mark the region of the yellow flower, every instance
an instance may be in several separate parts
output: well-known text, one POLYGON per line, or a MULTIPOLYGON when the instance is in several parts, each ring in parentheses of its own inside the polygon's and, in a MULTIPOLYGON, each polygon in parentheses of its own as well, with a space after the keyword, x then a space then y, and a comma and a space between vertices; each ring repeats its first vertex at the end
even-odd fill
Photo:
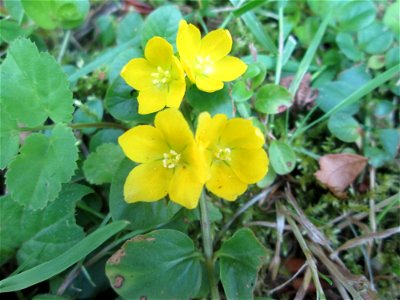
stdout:
POLYGON ((263 149, 264 137, 259 129, 253 126, 251 121, 239 118, 227 120, 226 115, 218 114, 211 118, 209 113, 205 112, 199 115, 198 125, 196 133, 196 139, 200 148, 204 153, 207 164, 210 166, 210 177, 206 182, 207 189, 219 197, 232 201, 245 192, 249 184, 256 183, 264 177, 268 170, 268 165, 269 161, 266 153, 263 149))
POLYGON ((231 56, 227 56, 232 47, 232 39, 228 30, 220 29, 212 31, 202 39, 199 29, 193 25, 181 20, 179 26, 177 37, 177 46, 183 68, 191 81, 196 84, 197 88, 206 92, 213 92, 223 88, 223 82, 234 80, 243 74, 247 69, 247 65, 238 58, 231 56))
POLYGON ((126 180, 124 187, 124 199, 129 203, 141 201, 150 202, 159 200, 169 194, 170 200, 190 209, 197 207, 201 191, 207 176, 207 170, 203 155, 198 148, 188 124, 181 113, 175 109, 168 109, 158 113, 155 118, 155 126, 145 125, 137 126, 129 130, 119 137, 119 143, 128 158, 140 164, 131 171, 126 180))
POLYGON ((147 114, 159 111, 165 107, 179 108, 181 102, 185 91, 185 79, 183 70, 179 61, 173 54, 173 48, 166 40, 160 37, 153 37, 147 43, 145 49, 145 58, 136 58, 131 60, 124 67, 121 72, 121 76, 130 86, 139 91, 138 100, 140 114, 147 114))

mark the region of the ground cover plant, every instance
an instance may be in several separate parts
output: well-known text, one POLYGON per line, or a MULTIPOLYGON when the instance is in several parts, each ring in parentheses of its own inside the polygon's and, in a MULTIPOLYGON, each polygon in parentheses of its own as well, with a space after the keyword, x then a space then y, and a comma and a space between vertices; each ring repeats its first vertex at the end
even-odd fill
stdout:
POLYGON ((1 7, 0 150, 1 183, 0 214, 0 292, 5 299, 289 299, 397 299, 400 295, 399 183, 400 1, 346 0, 337 1, 289 0, 226 1, 50 0, 44 1, 4 0, 1 7))

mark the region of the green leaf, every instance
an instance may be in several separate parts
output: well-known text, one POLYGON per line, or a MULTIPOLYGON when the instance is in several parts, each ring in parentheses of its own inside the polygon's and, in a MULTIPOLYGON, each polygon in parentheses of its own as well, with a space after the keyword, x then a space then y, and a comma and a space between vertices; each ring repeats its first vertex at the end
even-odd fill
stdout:
POLYGON ((383 21, 383 23, 395 33, 395 34, 400 35, 400 13, 399 15, 400 9, 400 1, 398 0, 396 2, 391 4, 387 9, 384 16, 383 21))
POLYGON ((66 28, 67 29, 76 27, 83 23, 89 11, 90 5, 88 0, 65 0, 61 1, 53 0, 41 1, 21 0, 21 2, 26 14, 39 26, 45 29, 54 29, 58 27, 66 28))
POLYGON ((368 68, 375 70, 377 70, 383 68, 385 65, 385 56, 383 55, 372 55, 368 60, 368 68))
POLYGON ((271 164, 276 173, 280 175, 284 175, 290 173, 294 169, 296 162, 296 156, 292 148, 284 142, 280 141, 274 141, 270 144, 269 151, 269 156, 271 164))
POLYGON ((59 255, 82 239, 84 235, 82 228, 75 224, 75 205, 82 197, 92 192, 92 190, 86 186, 75 184, 65 184, 59 197, 44 210, 33 212, 14 201, 9 194, 0 199, 0 213, 2 224, 0 230, 2 238, 2 242, 0 246, 1 259, 0 263, 4 263, 5 259, 11 255, 18 249, 17 256, 19 264, 25 267, 31 267, 49 260, 59 255))
POLYGON ((227 299, 253 299, 253 293, 255 286, 258 271, 265 262, 266 258, 266 250, 262 244, 258 241, 251 230, 246 228, 241 228, 231 238, 223 243, 220 249, 216 254, 220 261, 220 275, 221 279, 227 299))
POLYGON ((61 189, 61 184, 68 182, 74 173, 78 156, 75 138, 71 129, 61 124, 57 124, 52 131, 51 136, 35 133, 28 137, 21 149, 21 153, 10 163, 6 178, 6 184, 13 199, 24 206, 34 210, 44 208, 48 203, 56 199, 61 189))
POLYGON ((72 118, 73 107, 72 94, 65 74, 52 56, 47 53, 39 53, 35 45, 27 39, 18 39, 11 44, 8 50, 7 56, 1 67, 0 83, 2 103, 4 107, 12 117, 27 126, 40 126, 49 116, 55 123, 62 122, 69 122, 72 118))
POLYGON ((97 34, 97 38, 101 43, 103 47, 105 47, 111 45, 114 41, 116 37, 114 19, 115 18, 111 15, 102 15, 96 19, 95 22, 96 30, 97 34))
POLYGON ((140 14, 135 12, 134 12, 127 14, 121 21, 118 26, 117 31, 117 44, 121 44, 133 39, 137 40, 134 46, 140 46, 141 36, 141 32, 143 24, 143 20, 140 14))
POLYGON ((364 155, 369 158, 368 159, 368 163, 372 166, 376 168, 382 167, 384 164, 392 160, 392 159, 389 154, 385 151, 377 147, 368 147, 368 145, 364 151, 364 155))
POLYGON ((83 171, 86 178, 90 183, 95 184, 111 183, 113 176, 118 168, 119 165, 125 156, 123 152, 119 146, 111 143, 107 143, 102 145, 97 148, 95 152, 90 153, 83 165, 83 171))
POLYGON ((130 48, 123 51, 117 55, 116 56, 114 60, 110 62, 108 72, 108 78, 110 82, 115 82, 116 78, 120 76, 120 73, 123 68, 131 59, 136 58, 144 56, 143 55, 142 51, 136 48, 130 48))
POLYGON ((123 121, 135 121, 139 123, 147 123, 151 122, 154 117, 154 114, 148 115, 142 115, 138 114, 138 103, 135 96, 134 97, 135 93, 130 86, 128 86, 122 78, 118 76, 114 81, 109 87, 104 100, 106 109, 115 119, 123 121))
MULTIPOLYGON (((343 81, 335 81, 329 82, 323 84, 319 87, 319 91, 318 98, 315 100, 318 104, 319 108, 325 112, 329 111, 342 102, 354 91, 354 87, 348 83, 343 81)), ((359 106, 356 102, 355 104, 349 105, 341 109, 340 112, 352 115, 358 112, 359 106)))
POLYGON ((122 135, 124 132, 123 130, 119 129, 107 128, 109 129, 102 129, 96 132, 91 138, 89 144, 89 148, 90 152, 92 152, 96 151, 97 147, 103 144, 107 143, 111 143, 118 144, 118 137, 122 135))
POLYGON ((175 6, 170 5, 166 5, 158 8, 149 15, 143 24, 141 40, 143 49, 144 49, 149 39, 155 36, 161 37, 165 39, 176 48, 176 37, 180 20, 184 18, 181 13, 175 6))
POLYGON ((199 90, 195 85, 191 85, 187 91, 186 96, 188 103, 199 113, 204 111, 208 111, 212 116, 220 113, 225 114, 229 117, 233 117, 233 104, 229 94, 228 88, 225 84, 224 88, 218 91, 211 93, 204 92, 199 90))
POLYGON ((244 81, 237 81, 234 85, 232 91, 232 98, 233 98, 235 102, 243 102, 249 100, 253 95, 253 91, 248 89, 244 81))
POLYGON ((157 230, 145 235, 138 236, 126 242, 121 249, 114 254, 108 261, 106 265, 106 273, 114 290, 122 297, 126 299, 137 299, 145 297, 148 299, 185 299, 194 298, 200 290, 204 276, 203 256, 195 249, 192 239, 180 232, 175 230, 157 230))
POLYGON ((339 29, 343 31, 347 31, 356 32, 361 29, 369 25, 375 20, 376 14, 376 10, 375 6, 373 2, 364 0, 364 1, 351 0, 344 4, 340 6, 338 10, 335 14, 336 18, 339 23, 339 29))
POLYGON ((385 66, 388 68, 390 68, 396 65, 400 64, 400 47, 393 47, 386 53, 385 58, 385 66))
POLYGON ((374 23, 369 26, 358 32, 358 41, 360 48, 369 54, 379 54, 383 53, 388 50, 391 45, 393 41, 394 36, 392 32, 387 28, 383 25, 379 23, 374 23))
POLYGON ((129 223, 122 221, 117 221, 100 228, 95 231, 59 256, 51 260, 30 269, 26 271, 9 277, 0 281, 0 293, 18 291, 46 280, 62 272, 84 258, 111 237, 126 227, 129 223))
POLYGON ((24 11, 21 2, 21 0, 3 0, 4 6, 9 14, 11 15, 14 20, 20 23, 21 23, 22 20, 24 15, 24 11))
POLYGON ((263 113, 270 114, 276 114, 280 113, 284 111, 292 105, 292 97, 288 90, 285 87, 273 84, 266 84, 260 88, 256 96, 255 105, 255 109, 263 113))
MULTIPOLYGON (((85 103, 83 104, 75 111, 74 116, 74 123, 94 123, 99 122, 102 120, 104 111, 103 106, 103 102, 98 99, 90 99, 85 103)), ((96 131, 96 128, 83 128, 82 131, 85 134, 90 134, 96 131)))
POLYGON ((390 156, 393 160, 395 158, 398 151, 398 149, 400 141, 399 131, 395 129, 389 128, 385 128, 387 129, 383 129, 379 130, 379 138, 382 145, 384 149, 390 156))
POLYGON ((141 202, 129 204, 125 202, 123 194, 123 188, 128 175, 135 165, 132 161, 125 159, 120 164, 116 172, 113 177, 110 190, 109 201, 110 212, 113 220, 126 220, 131 222, 129 228, 133 230, 149 230, 166 223, 174 216, 177 206, 170 202, 168 207, 164 201, 148 202, 150 203, 141 202))
POLYGON ((26 37, 26 36, 30 35, 33 30, 33 28, 32 27, 28 28, 23 28, 18 25, 15 21, 7 20, 1 20, 0 23, 0 40, 10 43, 11 42, 18 38, 26 37))
POLYGON ((355 44, 355 43, 351 34, 347 33, 338 33, 336 37, 336 42, 340 49, 347 58, 354 61, 359 61, 364 58, 363 57, 363 53, 359 50, 355 44))
POLYGON ((360 132, 361 129, 359 124, 352 116, 342 113, 338 113, 330 116, 328 123, 328 127, 331 133, 339 139, 345 142, 354 142, 361 137, 360 132))
POLYGON ((17 122, 13 119, 10 116, 3 108, 0 111, 0 169, 6 168, 8 164, 15 156, 18 152, 19 144, 19 132, 17 122))
POLYGON ((263 62, 259 61, 258 62, 254 62, 248 63, 248 67, 244 75, 243 74, 243 79, 251 79, 251 85, 253 90, 264 82, 267 71, 267 67, 263 62))
POLYGON ((307 3, 310 8, 314 14, 321 16, 325 16, 333 9, 337 9, 347 1, 340 0, 336 1, 326 0, 321 0, 317 1, 313 0, 307 0, 307 3))

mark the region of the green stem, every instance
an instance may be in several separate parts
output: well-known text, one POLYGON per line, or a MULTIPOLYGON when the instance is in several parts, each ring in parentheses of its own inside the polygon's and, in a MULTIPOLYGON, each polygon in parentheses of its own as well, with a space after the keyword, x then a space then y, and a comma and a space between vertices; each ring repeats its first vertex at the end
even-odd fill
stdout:
POLYGON ((217 282, 215 278, 215 275, 213 259, 213 250, 211 234, 210 229, 210 221, 208 213, 207 201, 206 196, 204 190, 201 195, 200 202, 200 207, 201 223, 203 244, 206 261, 206 266, 208 274, 209 281, 211 293, 211 300, 219 300, 220 298, 217 286, 217 282))
MULTIPOLYGON (((94 123, 78 123, 68 124, 69 127, 73 129, 94 128, 113 128, 126 130, 127 128, 126 126, 121 124, 109 122, 98 122, 94 123)), ((21 127, 20 126, 19 131, 23 132, 24 131, 37 131, 51 129, 57 124, 53 124, 51 125, 46 125, 34 127, 21 127)))
POLYGON ((71 34, 71 30, 68 30, 65 34, 60 51, 58 56, 57 61, 59 63, 61 62, 64 55, 69 42, 69 41, 71 34))

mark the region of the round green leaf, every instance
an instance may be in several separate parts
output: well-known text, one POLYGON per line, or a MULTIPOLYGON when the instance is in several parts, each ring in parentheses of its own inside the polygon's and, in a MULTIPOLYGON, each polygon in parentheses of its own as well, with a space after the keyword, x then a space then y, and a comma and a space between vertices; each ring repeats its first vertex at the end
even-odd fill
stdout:
POLYGON ((149 123, 153 118, 155 114, 145 115, 138 115, 138 104, 135 96, 135 92, 132 88, 128 86, 122 78, 118 76, 114 81, 109 87, 106 94, 104 101, 106 110, 112 115, 115 119, 123 121, 136 121, 142 123, 149 123))
POLYGON ((229 94, 226 84, 223 89, 215 92, 211 93, 204 92, 199 90, 195 85, 191 85, 186 94, 186 98, 189 104, 199 113, 204 111, 208 111, 212 115, 218 114, 220 113, 225 114, 229 117, 233 117, 233 104, 229 94))
POLYGON ((391 101, 387 100, 377 100, 374 110, 374 115, 379 118, 383 118, 389 115, 393 110, 395 108, 393 103, 391 101))
POLYGON ((343 33, 338 33, 336 37, 336 42, 340 49, 347 58, 354 61, 360 61, 363 57, 363 55, 361 51, 356 47, 355 43, 351 34, 342 32, 343 33))
POLYGON ((50 136, 37 133, 30 135, 26 140, 19 155, 10 163, 6 179, 6 183, 13 199, 24 206, 34 210, 43 208, 57 197, 61 189, 61 184, 69 181, 74 173, 78 156, 75 137, 71 129, 62 124, 59 124, 54 127, 50 136))
POLYGON ((61 27, 67 29, 74 28, 83 23, 89 11, 90 5, 89 0, 65 0, 61 1, 53 0, 41 1, 21 0, 21 2, 26 14, 39 26, 45 29, 54 29, 57 27, 61 27))
POLYGON ((232 237, 223 243, 220 249, 216 254, 220 262, 220 275, 221 279, 227 299, 252 299, 258 271, 265 262, 266 256, 266 250, 262 244, 257 240, 251 229, 243 228, 237 231, 232 237))
POLYGON ((385 65, 388 69, 396 65, 400 64, 400 47, 394 47, 387 52, 385 56, 385 65))
POLYGON ((119 129, 107 128, 109 129, 102 129, 96 132, 91 138, 89 144, 89 148, 90 152, 94 152, 97 148, 99 146, 106 143, 111 143, 118 144, 118 137, 122 135, 124 132, 123 130, 119 129))
POLYGON ((86 178, 90 183, 95 184, 111 183, 114 174, 115 173, 119 165, 125 156, 121 148, 117 145, 111 143, 107 143, 102 145, 97 148, 95 152, 90 153, 83 165, 83 171, 86 178))
POLYGON ((142 51, 136 48, 130 48, 125 50, 120 53, 110 62, 108 72, 108 77, 109 81, 113 82, 117 79, 116 78, 120 76, 120 73, 123 68, 131 59, 136 58, 144 56, 143 55, 142 51))
POLYGON ((386 11, 384 17, 383 21, 386 26, 392 30, 395 34, 400 35, 400 1, 398 0, 394 3, 392 3, 386 11))
POLYGON ((369 0, 358 1, 356 0, 352 0, 340 6, 338 10, 335 14, 337 21, 338 21, 340 30, 344 31, 348 31, 355 32, 367 26, 372 23, 375 19, 376 15, 376 9, 374 3, 369 0))
POLYGON ((339 139, 345 142, 355 142, 360 136, 360 125, 352 116, 341 113, 338 113, 333 115, 329 118, 328 127, 331 133, 339 139))
POLYGON ((253 95, 253 91, 248 89, 246 85, 243 81, 239 81, 235 83, 232 90, 232 96, 235 102, 243 102, 249 100, 253 95))
POLYGON ((141 40, 142 38, 142 46, 144 49, 148 40, 155 36, 161 37, 165 39, 176 48, 176 37, 180 20, 183 19, 181 12, 174 6, 170 5, 166 5, 158 8, 149 15, 145 21, 143 25, 141 40))
POLYGON ((379 130, 379 138, 382 145, 384 149, 390 156, 393 160, 395 158, 397 153, 400 141, 400 134, 398 130, 391 128, 387 128, 379 130))
POLYGON ((167 223, 175 214, 179 206, 170 202, 168 206, 163 200, 154 202, 141 202, 130 204, 125 202, 123 194, 123 188, 127 177, 136 164, 125 158, 120 164, 112 179, 109 197, 109 202, 110 212, 113 220, 125 220, 130 221, 130 228, 133 230, 148 230, 154 228, 159 225, 167 223))
POLYGON ((151 299, 185 299, 194 298, 199 292, 205 276, 205 269, 202 261, 203 257, 195 248, 193 242, 187 235, 175 230, 157 230, 145 235, 138 236, 126 242, 121 249, 116 252, 108 261, 106 265, 106 273, 114 290, 122 297, 126 299, 138 299, 142 298, 151 299))
POLYGON ((394 36, 392 32, 388 28, 383 25, 379 23, 374 23, 369 26, 358 32, 358 41, 360 48, 369 54, 380 54, 385 52, 389 48, 393 41, 394 36))
POLYGON ((270 144, 269 151, 269 156, 271 164, 277 174, 282 175, 288 174, 294 169, 296 162, 296 156, 294 152, 290 146, 283 142, 279 141, 274 141, 270 144))
MULTIPOLYGON (((72 95, 66 75, 63 71, 60 66, 49 53, 39 53, 36 45, 27 39, 17 39, 12 43, 8 49, 6 58, 1 67, 0 89, 1 91, 1 101, 10 116, 25 125, 30 127, 41 126, 49 116, 55 123, 62 122, 68 122, 72 120, 73 104, 72 95)), ((38 1, 39 4, 46 1, 38 1)))
MULTIPOLYGON (((343 81, 335 81, 333 82, 327 82, 322 84, 319 88, 319 92, 318 97, 316 101, 318 104, 319 108, 325 112, 327 112, 340 103, 348 96, 354 91, 354 87, 348 83, 343 81)), ((352 115, 358 112, 359 108, 358 102, 347 106, 340 110, 341 112, 352 115)))
MULTIPOLYGON (((99 122, 102 120, 104 111, 103 108, 103 102, 97 99, 91 99, 85 103, 80 107, 77 109, 74 115, 74 122, 77 123, 94 123, 99 122)), ((81 131, 86 134, 90 134, 96 131, 96 128, 85 128, 81 131)))
POLYGON ((372 55, 368 60, 368 67, 375 70, 383 68, 385 65, 385 56, 381 55, 372 55))
POLYGON ((101 43, 103 47, 111 45, 114 41, 116 37, 115 30, 114 17, 110 15, 102 15, 96 19, 95 24, 96 26, 97 38, 101 43))
POLYGON ((25 37, 29 35, 30 35, 33 30, 32 26, 28 28, 23 28, 16 23, 15 21, 10 20, 6 20, 2 19, 4 20, 0 20, 0 40, 5 41, 3 42, 9 43, 20 37, 25 37))
POLYGON ((292 105, 292 97, 288 90, 281 86, 273 84, 266 84, 260 88, 256 96, 255 107, 258 111, 263 113, 270 114, 275 114, 280 113, 284 111, 292 105))
POLYGON ((135 42, 137 38, 137 43, 134 44, 135 47, 140 46, 141 36, 141 31, 143 24, 143 20, 140 14, 135 12, 134 12, 127 14, 121 21, 118 26, 117 31, 117 44, 122 44, 131 40, 135 38, 135 42))

